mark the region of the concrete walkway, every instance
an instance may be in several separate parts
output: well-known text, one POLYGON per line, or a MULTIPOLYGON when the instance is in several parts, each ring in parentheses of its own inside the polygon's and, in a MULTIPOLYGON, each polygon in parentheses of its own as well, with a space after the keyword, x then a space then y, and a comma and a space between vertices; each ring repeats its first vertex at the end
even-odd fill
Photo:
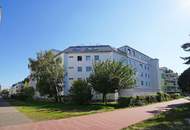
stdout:
MULTIPOLYGON (((21 113, 16 110, 17 109, 9 105, 9 103, 5 102, 0 96, 0 127, 5 126, 16 125, 24 123, 29 123, 33 121, 29 119, 21 113)), ((1 127, 0 129, 1 130, 1 127)))
POLYGON ((32 123, 14 126, 4 127, 0 127, 0 130, 119 130, 130 125, 134 124, 152 117, 157 113, 168 110, 178 105, 186 103, 190 103, 190 101, 186 99, 177 99, 179 100, 175 100, 162 103, 152 104, 147 106, 132 108, 116 110, 111 112, 100 113, 96 114, 77 117, 70 118, 66 119, 54 120, 40 122, 36 123, 32 123))

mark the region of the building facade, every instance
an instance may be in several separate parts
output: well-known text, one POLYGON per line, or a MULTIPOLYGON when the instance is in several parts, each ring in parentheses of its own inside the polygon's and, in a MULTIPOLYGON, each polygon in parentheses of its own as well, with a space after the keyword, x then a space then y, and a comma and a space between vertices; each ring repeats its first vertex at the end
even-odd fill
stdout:
POLYGON ((9 94, 11 95, 15 95, 19 93, 20 93, 24 86, 23 82, 19 82, 17 83, 12 85, 9 90, 9 94))
POLYGON ((179 88, 177 81, 178 83, 178 73, 176 73, 170 69, 169 69, 165 67, 161 67, 160 69, 161 77, 161 87, 162 91, 169 93, 175 92, 179 92, 180 91, 179 88))
MULTIPOLYGON (((113 60, 122 62, 125 65, 129 65, 133 68, 136 73, 136 83, 132 89, 126 89, 122 90, 119 92, 119 96, 128 96, 143 95, 152 94, 160 91, 160 80, 159 61, 158 59, 154 59, 128 46, 124 46, 119 48, 112 48, 111 46, 107 45, 101 45, 97 46, 72 46, 59 53, 57 56, 61 57, 63 60, 63 64, 65 72, 64 87, 64 95, 68 95, 71 87, 74 80, 84 79, 88 78, 93 68, 93 64, 97 61, 113 60)), ((113 97, 117 98, 118 94, 112 94, 111 97, 113 97)))

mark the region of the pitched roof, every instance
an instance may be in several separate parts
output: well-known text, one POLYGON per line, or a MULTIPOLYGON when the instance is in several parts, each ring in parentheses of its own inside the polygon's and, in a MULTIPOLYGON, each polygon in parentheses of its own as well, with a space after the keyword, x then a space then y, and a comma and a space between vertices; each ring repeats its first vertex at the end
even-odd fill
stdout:
POLYGON ((96 46, 73 46, 69 47, 62 52, 67 53, 79 53, 94 52, 111 52, 115 50, 109 45, 98 45, 96 46))

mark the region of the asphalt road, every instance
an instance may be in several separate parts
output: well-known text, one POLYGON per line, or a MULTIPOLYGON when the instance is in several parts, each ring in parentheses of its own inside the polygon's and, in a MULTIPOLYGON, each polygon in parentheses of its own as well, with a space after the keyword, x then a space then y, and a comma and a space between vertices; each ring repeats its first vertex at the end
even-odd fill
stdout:
POLYGON ((11 106, 10 105, 10 104, 0 97, 0 127, 5 126, 16 125, 25 123, 29 123, 33 121, 31 120, 17 110, 15 107, 11 106))

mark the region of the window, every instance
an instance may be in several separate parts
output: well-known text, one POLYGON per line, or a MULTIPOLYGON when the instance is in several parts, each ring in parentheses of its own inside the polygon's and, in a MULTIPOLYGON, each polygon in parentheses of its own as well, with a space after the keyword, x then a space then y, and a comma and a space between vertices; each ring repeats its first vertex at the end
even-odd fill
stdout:
POLYGON ((133 52, 133 56, 135 56, 136 55, 134 49, 133 52))
POLYGON ((78 72, 82 72, 82 67, 78 67, 78 72))
POLYGON ((86 56, 86 61, 90 61, 91 57, 92 56, 86 56))
POLYGON ((86 68, 86 72, 90 72, 92 69, 92 67, 91 66, 87 66, 86 68))
POLYGON ((142 82, 141 80, 141 86, 145 85, 144 84, 143 80, 142 82))
POLYGON ((74 69, 74 67, 69 67, 69 69, 74 69))
POLYGON ((69 80, 73 80, 73 78, 69 78, 69 80))
POLYGON ((73 58, 73 56, 69 56, 69 58, 73 58))
POLYGON ((143 68, 143 64, 140 64, 140 67, 143 68))
POLYGON ((147 72, 145 75, 146 79, 147 77, 147 72))
POLYGON ((148 82, 146 82, 146 86, 148 86, 148 82))
POLYGON ((82 61, 82 56, 78 56, 77 59, 78 61, 82 61))
POLYGON ((94 56, 95 61, 99 60, 99 56, 97 55, 94 56))
POLYGON ((128 54, 132 55, 131 54, 131 50, 129 49, 128 49, 128 54))
POLYGON ((141 73, 141 77, 143 77, 143 73, 141 73))
POLYGON ((78 80, 82 80, 81 76, 80 78, 79 76, 78 80))
POLYGON ((128 64, 131 65, 131 61, 132 60, 128 59, 128 64))

